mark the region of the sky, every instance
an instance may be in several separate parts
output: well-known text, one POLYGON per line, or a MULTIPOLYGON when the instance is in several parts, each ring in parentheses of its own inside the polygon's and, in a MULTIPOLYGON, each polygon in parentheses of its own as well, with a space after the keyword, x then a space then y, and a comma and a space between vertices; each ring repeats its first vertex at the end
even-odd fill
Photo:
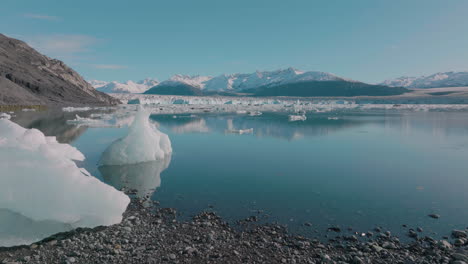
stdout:
POLYGON ((2 0, 0 7, 0 33, 23 40, 44 54, 62 60, 86 78, 110 81, 140 80, 149 77, 164 80, 175 74, 200 75, 214 76, 225 73, 246 73, 292 67, 303 70, 324 71, 348 78, 373 83, 396 77, 425 75, 443 71, 457 71, 468 70, 468 0, 298 0, 154 0, 150 1, 92 0, 69 1, 59 0, 2 0))

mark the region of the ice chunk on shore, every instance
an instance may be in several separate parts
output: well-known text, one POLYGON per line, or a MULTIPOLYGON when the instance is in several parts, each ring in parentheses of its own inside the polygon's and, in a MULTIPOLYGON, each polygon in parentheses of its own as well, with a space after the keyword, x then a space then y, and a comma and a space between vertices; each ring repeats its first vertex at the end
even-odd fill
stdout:
POLYGON ((84 160, 83 154, 73 147, 67 144, 59 144, 54 137, 47 137, 37 129, 26 129, 6 119, 0 119, 0 207, 22 215, 34 221, 43 221, 47 220, 70 224, 74 227, 92 227, 100 225, 111 225, 121 221, 122 215, 130 201, 128 197, 123 193, 93 177, 84 175, 85 170, 78 167, 73 160, 84 160))
POLYGON ((172 149, 170 140, 168 136, 157 129, 154 125, 149 122, 149 117, 150 113, 143 108, 139 108, 128 134, 123 138, 117 140, 110 145, 104 152, 100 161, 100 165, 116 165, 133 164, 156 160, 162 160, 168 154, 172 153, 172 149))
POLYGON ((10 115, 6 113, 0 113, 0 119, 11 119, 11 115, 10 115))

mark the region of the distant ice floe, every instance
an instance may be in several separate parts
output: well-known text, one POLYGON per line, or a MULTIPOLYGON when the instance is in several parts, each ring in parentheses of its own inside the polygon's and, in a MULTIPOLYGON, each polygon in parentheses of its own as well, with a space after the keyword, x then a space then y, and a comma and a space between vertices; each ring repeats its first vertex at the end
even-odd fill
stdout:
POLYGON ((247 113, 249 114, 247 115, 252 116, 258 116, 262 115, 262 112, 258 111, 252 111, 247 113))
POLYGON ((393 102, 398 102, 398 100, 371 100, 315 99, 311 98, 297 99, 281 99, 261 98, 239 97, 211 97, 149 95, 133 94, 112 94, 124 102, 131 100, 135 101, 135 104, 123 105, 111 108, 104 108, 109 111, 87 115, 86 117, 79 115, 73 120, 66 121, 69 123, 80 126, 97 127, 119 127, 128 126, 132 123, 135 113, 139 106, 144 105, 147 111, 157 115, 162 114, 174 115, 177 119, 179 114, 233 113, 254 116, 258 116, 266 112, 282 112, 294 115, 301 116, 307 113, 310 119, 315 114, 349 111, 418 111, 422 112, 431 111, 468 111, 468 104, 420 104, 408 103, 402 104, 393 102))
POLYGON ((248 128, 250 129, 228 129, 227 128, 226 133, 239 134, 252 134, 253 132, 253 128, 248 128))
POLYGON ((131 126, 127 135, 123 138, 119 139, 111 144, 104 152, 99 163, 102 165, 117 165, 134 164, 138 163, 164 159, 166 155, 169 155, 172 151, 171 143, 169 137, 165 134, 159 131, 154 125, 149 122, 150 113, 141 107, 140 107, 131 126))
POLYGON ((77 114, 75 115, 75 119, 67 120, 67 123, 72 125, 92 127, 122 127, 129 126, 133 121, 135 112, 122 111, 125 109, 119 109, 121 110, 114 113, 94 113, 86 117, 82 117, 77 114))
POLYGON ((271 98, 249 97, 205 96, 201 97, 191 96, 153 95, 135 94, 114 94, 114 96, 125 103, 139 104, 154 108, 153 113, 168 113, 197 112, 229 112, 241 114, 260 112, 289 112, 297 114, 304 114, 308 112, 322 113, 334 111, 347 110, 396 110, 419 111, 460 110, 468 110, 468 104, 463 104, 458 102, 456 97, 444 98, 440 97, 406 98, 395 97, 387 98, 334 99, 308 98, 295 99, 291 98, 271 98), (161 108, 158 112, 157 108, 161 108))
POLYGON ((37 129, 26 129, 6 119, 0 119, 0 208, 19 214, 33 221, 49 221, 66 224, 72 227, 92 227, 100 225, 111 225, 121 222, 122 215, 130 201, 125 194, 89 175, 87 171, 76 166, 74 160, 85 160, 83 154, 73 147, 67 144, 59 144, 54 137, 47 137, 37 129))
POLYGON ((90 107, 65 107, 61 109, 65 112, 74 112, 85 111, 89 111, 93 109, 90 107))
POLYGON ((304 121, 308 118, 304 115, 289 115, 288 118, 288 120, 292 122, 295 121, 304 121))
POLYGON ((62 111, 67 112, 84 112, 94 110, 108 110, 116 108, 114 107, 64 107, 63 106, 62 111))

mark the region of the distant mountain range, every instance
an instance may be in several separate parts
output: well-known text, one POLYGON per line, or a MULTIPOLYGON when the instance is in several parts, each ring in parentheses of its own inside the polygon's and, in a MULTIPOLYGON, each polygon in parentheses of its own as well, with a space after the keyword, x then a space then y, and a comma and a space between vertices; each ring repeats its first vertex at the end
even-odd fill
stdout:
MULTIPOLYGON (((409 90, 399 87, 393 88, 383 85, 372 85, 340 77, 330 73, 314 71, 306 72, 291 68, 274 71, 268 71, 245 74, 238 73, 234 74, 224 74, 216 77, 206 76, 197 76, 175 75, 169 79, 151 87, 145 87, 141 86, 141 91, 146 94, 185 95, 211 95, 215 94, 234 95, 246 94, 256 96, 349 96, 370 95, 368 96, 396 95, 404 93, 409 90)), ((115 82, 109 83, 105 83, 98 81, 91 81, 94 87, 100 91, 109 92, 125 92, 134 93, 134 82, 129 81, 123 84, 115 82), (121 87, 117 90, 115 87, 121 87)))
POLYGON ((446 72, 436 73, 428 76, 412 77, 400 77, 395 79, 387 80, 380 84, 383 85, 393 87, 418 88, 428 88, 451 87, 459 87, 468 86, 468 71, 455 72, 446 72))
POLYGON ((53 59, 41 54, 22 41, 0 34, 0 105, 105 105, 119 104, 120 101, 106 94, 97 91, 76 72, 59 60, 53 59))
POLYGON ((134 82, 130 80, 124 83, 120 83, 116 81, 108 82, 96 80, 92 80, 88 81, 96 90, 107 93, 143 93, 149 89, 159 84, 159 80, 148 78, 140 81, 134 82))

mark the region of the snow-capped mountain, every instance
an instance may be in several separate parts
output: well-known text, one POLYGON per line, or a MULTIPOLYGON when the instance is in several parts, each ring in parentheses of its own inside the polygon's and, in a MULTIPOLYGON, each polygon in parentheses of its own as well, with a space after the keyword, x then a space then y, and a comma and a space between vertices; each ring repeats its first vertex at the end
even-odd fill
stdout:
POLYGON ((204 88, 206 82, 213 78, 209 76, 201 76, 197 75, 195 76, 191 76, 178 74, 173 76, 169 79, 160 83, 159 85, 162 86, 172 86, 187 85, 195 88, 202 89, 204 88))
POLYGON ((96 80, 88 80, 87 82, 92 85, 95 89, 102 87, 110 83, 106 81, 96 80))
POLYGON ((130 80, 124 83, 116 82, 118 81, 109 82, 92 80, 88 82, 99 91, 107 93, 142 93, 155 86, 160 83, 155 79, 146 78, 147 79, 136 82, 130 80))
POLYGON ((399 87, 392 88, 387 86, 379 85, 372 85, 339 77, 329 73, 314 71, 305 72, 292 68, 273 71, 258 72, 247 74, 224 74, 216 77, 204 76, 197 76, 175 75, 168 80, 164 81, 145 92, 145 94, 176 95, 190 95, 194 96, 201 95, 226 94, 246 94, 260 96, 298 96, 302 97, 319 96, 354 96, 365 95, 374 96, 396 95, 404 93, 409 90, 399 87))
POLYGON ((304 72, 293 68, 283 69, 284 70, 257 72, 249 74, 242 74, 238 73, 234 74, 224 74, 216 77, 204 76, 197 76, 175 75, 168 80, 162 82, 157 86, 162 87, 189 86, 207 91, 240 91, 240 90, 256 88, 264 86, 275 85, 297 82, 308 81, 331 81, 346 80, 335 75, 329 73, 314 71, 304 72))
POLYGON ((447 87, 468 86, 468 71, 464 71, 460 72, 446 72, 436 73, 428 76, 414 77, 402 77, 390 80, 386 80, 380 84, 393 87, 420 88, 432 88, 447 87))

